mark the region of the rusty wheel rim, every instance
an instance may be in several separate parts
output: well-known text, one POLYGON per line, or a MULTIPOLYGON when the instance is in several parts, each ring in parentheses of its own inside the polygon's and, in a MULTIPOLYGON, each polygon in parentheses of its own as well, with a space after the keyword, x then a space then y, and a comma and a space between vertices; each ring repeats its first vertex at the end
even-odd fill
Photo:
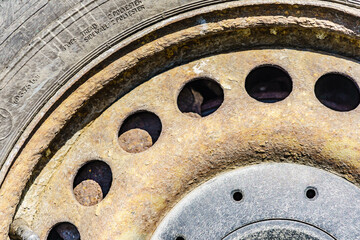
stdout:
MULTIPOLYGON (((126 238, 136 237, 149 238, 164 214, 187 192, 202 182, 224 171, 246 165, 267 161, 300 163, 326 169, 357 183, 359 170, 357 161, 359 153, 356 147, 359 141, 357 131, 358 107, 346 112, 335 111, 325 106, 318 100, 314 91, 314 85, 319 78, 329 73, 341 74, 357 83, 360 70, 356 60, 358 48, 351 48, 358 39, 357 35, 347 32, 351 27, 351 23, 323 27, 322 22, 311 23, 307 28, 297 28, 311 18, 301 19, 291 26, 292 19, 275 19, 267 16, 256 18, 225 18, 215 10, 217 18, 205 31, 202 24, 173 32, 155 40, 150 38, 142 47, 120 58, 93 75, 56 109, 39 130, 18 158, 29 161, 25 173, 30 174, 41 153, 42 159, 35 169, 42 171, 33 173, 34 180, 30 181, 15 216, 27 220, 35 231, 44 239, 55 224, 62 222, 70 222, 76 226, 84 239, 100 237, 89 230, 95 228, 90 225, 86 227, 84 216, 94 217, 98 220, 109 212, 116 212, 115 221, 96 227, 109 230, 99 238, 126 238), (83 207, 73 195, 73 180, 78 170, 86 163, 95 160, 106 162, 112 170, 113 180, 110 191, 104 199, 94 205, 83 207), (207 78, 218 83, 224 92, 224 101, 211 115, 202 118, 194 117, 182 113, 177 106, 177 99, 180 92, 187 83, 200 78, 207 78), (130 154, 123 150, 118 142, 119 132, 123 121, 132 114, 143 111, 154 113, 161 120, 162 130, 156 142, 145 151, 130 154), (251 97, 244 86, 246 78, 252 70, 265 65, 278 67, 286 71, 291 78, 293 87, 287 96, 275 103, 264 103, 251 97), (338 49, 334 52, 351 57, 349 58, 292 49, 262 49, 241 51, 244 44, 247 48, 261 46, 278 46, 286 43, 281 40, 285 35, 291 37, 301 33, 307 38, 315 37, 316 41, 303 44, 314 47, 319 41, 325 43, 321 50, 338 49), (98 104, 89 119, 97 119, 89 124, 87 119, 75 134, 60 136, 51 132, 54 125, 61 128, 66 124, 75 123, 84 116, 81 111, 86 111, 87 104, 79 103, 79 98, 89 102, 103 98, 106 91, 110 92, 105 104, 98 104), (266 34, 265 43, 252 45, 250 40, 266 34), (64 136, 69 143, 57 145, 54 141, 64 136), (154 58, 159 60, 153 72, 148 70, 154 65, 148 63, 154 58), (217 44, 214 38, 221 40, 221 48, 212 50, 217 44), (54 179, 60 179, 64 184, 57 188, 54 179), (125 95, 132 87, 145 81, 142 85, 125 95), (176 156, 178 146, 188 146, 176 156), (345 47, 339 48, 339 36, 344 36, 342 43, 345 47), (140 179, 145 180, 139 189, 135 184, 140 179), (53 206, 45 212, 44 201, 53 206), (49 135, 45 142, 38 139, 41 135, 49 135), (176 64, 185 63, 175 68, 165 62, 176 64), (118 211, 110 210, 108 206, 118 206, 118 211), (50 193, 49 189, 60 191, 58 195, 50 193), (145 71, 149 71, 145 78, 138 77, 145 71), (121 91, 109 90, 119 86, 123 87, 121 91), (265 22, 264 26, 257 27, 258 21, 265 22), (150 103, 146 98, 156 100, 157 104, 150 103), (221 71, 217 68, 220 64, 225 71, 221 71), (99 116, 98 112, 110 107, 99 116), (149 64, 148 68, 141 70, 144 65, 149 64), (42 181, 48 182, 39 188, 42 181), (230 57, 240 61, 234 63, 230 57), (232 45, 235 51, 229 52, 232 45), (82 149, 92 150, 85 153, 82 149), (38 143, 41 147, 34 149, 38 143)), ((297 8, 285 4, 281 11, 296 15, 297 8)), ((9 176, 25 167, 15 164, 9 176)), ((11 202, 15 206, 21 195, 16 195, 11 202)), ((237 9, 233 6, 219 11, 226 14, 229 9, 237 9)), ((300 42, 292 43, 288 47, 302 46, 300 42)), ((326 19, 325 15, 319 18, 326 19)))
POLYGON ((328 72, 339 72, 342 68, 353 69, 346 73, 354 78, 360 74, 360 68, 357 64, 347 60, 321 54, 287 49, 289 50, 251 50, 217 55, 202 59, 174 68, 155 77, 133 90, 116 102, 56 153, 40 174, 26 195, 16 217, 27 219, 42 238, 46 238, 48 231, 59 222, 70 222, 76 225, 83 238, 123 238, 125 234, 146 235, 150 236, 153 230, 161 219, 161 213, 168 211, 170 203, 174 203, 179 196, 206 179, 225 170, 245 165, 270 161, 303 163, 320 167, 326 166, 336 171, 344 164, 351 166, 357 158, 357 152, 346 146, 352 141, 355 146, 359 135, 355 132, 343 131, 345 126, 352 129, 356 129, 356 124, 350 116, 356 116, 359 110, 345 112, 348 116, 344 118, 344 112, 335 111, 323 105, 314 94, 314 87, 317 80, 328 72), (265 63, 280 66, 286 70, 292 81, 293 89, 285 99, 271 103, 260 101, 252 98, 245 89, 246 76, 256 67, 265 63), (110 166, 113 176, 110 191, 102 201, 95 202, 89 206, 82 206, 74 197, 72 186, 77 173, 82 166, 94 160, 103 162, 110 166), (192 117, 180 111, 177 105, 179 92, 195 79, 210 79, 220 85, 224 92, 223 101, 214 112, 207 116, 192 117), (138 114, 138 119, 134 120, 133 129, 137 129, 137 122, 144 121, 141 125, 146 125, 149 120, 154 131, 160 132, 158 139, 141 151, 135 152, 128 152, 123 148, 118 139, 122 127, 133 116, 138 114), (36 203, 36 209, 32 207, 34 197, 39 195, 43 196, 36 203), (161 119, 160 125, 154 124, 151 115, 161 119), (335 60, 339 69, 334 69, 334 65, 324 64, 335 60), (93 232, 97 228, 105 230, 106 234, 93 232), (350 152, 352 157, 344 159, 342 154, 350 152), (50 215, 52 220, 43 221, 50 215), (326 123, 318 119, 327 119, 326 123), (299 60, 303 59, 303 66, 299 60))

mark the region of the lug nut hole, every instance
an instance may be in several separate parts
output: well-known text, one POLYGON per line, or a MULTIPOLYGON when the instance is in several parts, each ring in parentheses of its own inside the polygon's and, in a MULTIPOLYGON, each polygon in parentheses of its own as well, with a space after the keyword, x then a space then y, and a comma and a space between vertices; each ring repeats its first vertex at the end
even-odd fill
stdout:
POLYGON ((336 73, 328 73, 319 78, 315 85, 315 94, 319 101, 324 105, 329 108, 333 110, 340 111, 350 111, 354 109, 359 105, 360 101, 360 95, 358 85, 353 80, 346 76, 336 73))
POLYGON ((231 194, 234 201, 238 202, 242 200, 243 199, 243 195, 241 191, 239 190, 233 190, 231 194))
POLYGON ((267 103, 272 103, 280 101, 286 99, 292 91, 293 86, 291 78, 288 73, 281 68, 276 66, 265 65, 256 68, 252 70, 246 78, 245 83, 245 88, 248 94, 253 98, 259 101, 267 103))
POLYGON ((202 78, 193 80, 187 83, 180 92, 177 99, 177 104, 180 111, 192 117, 198 118, 207 116, 211 114, 217 110, 222 104, 224 100, 224 93, 222 87, 216 81, 206 78, 202 78))
POLYGON ((112 182, 112 172, 109 166, 105 162, 99 161, 91 161, 79 169, 79 170, 74 180, 73 189, 75 197, 79 203, 85 206, 91 206, 96 204, 100 202, 106 196, 110 189, 112 182))
POLYGON ((135 113, 127 118, 123 123, 120 129, 118 137, 120 146, 127 152, 132 153, 138 153, 146 150, 152 146, 158 139, 161 133, 162 129, 162 125, 161 121, 158 116, 150 112, 144 111, 135 113))
POLYGON ((305 191, 305 193, 306 197, 310 200, 314 200, 318 195, 317 189, 313 187, 308 187, 305 191))
POLYGON ((56 224, 52 229, 51 229, 47 238, 47 240, 69 240, 67 239, 76 240, 80 240, 80 234, 77 228, 72 224, 68 222, 64 222, 56 224))
POLYGON ((176 240, 185 240, 185 238, 181 236, 177 237, 176 236, 176 240))

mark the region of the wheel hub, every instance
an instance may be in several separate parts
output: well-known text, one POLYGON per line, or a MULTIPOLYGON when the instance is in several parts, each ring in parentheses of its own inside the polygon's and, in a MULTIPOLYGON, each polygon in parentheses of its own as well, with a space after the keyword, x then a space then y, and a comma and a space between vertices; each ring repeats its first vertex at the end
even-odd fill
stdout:
POLYGON ((219 176, 205 183, 193 191, 184 198, 172 209, 159 226, 152 239, 174 240, 179 239, 222 239, 226 240, 245 239, 312 239, 317 240, 340 239, 356 239, 360 234, 357 222, 360 216, 360 189, 343 179, 333 174, 311 167, 293 164, 279 164, 261 164, 235 170, 219 176))

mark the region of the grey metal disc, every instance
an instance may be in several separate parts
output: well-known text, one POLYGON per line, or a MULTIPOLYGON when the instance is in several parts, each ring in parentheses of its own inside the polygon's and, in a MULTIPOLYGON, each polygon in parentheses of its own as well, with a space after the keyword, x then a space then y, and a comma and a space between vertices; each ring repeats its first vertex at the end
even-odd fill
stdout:
POLYGON ((354 185, 342 178, 320 169, 301 165, 276 163, 256 165, 235 170, 216 177, 194 190, 184 198, 169 212, 153 235, 152 239, 164 239, 168 240, 185 239, 272 239, 322 239, 359 239, 360 233, 360 190, 354 185), (261 233, 270 238, 261 238, 261 233), (241 193, 234 197, 235 192, 241 193), (283 238, 279 237, 282 233, 283 238))
POLYGON ((322 230, 310 225, 304 223, 288 220, 267 220, 245 226, 237 230, 233 233, 224 238, 224 240, 296 240, 334 240, 334 238, 322 230))

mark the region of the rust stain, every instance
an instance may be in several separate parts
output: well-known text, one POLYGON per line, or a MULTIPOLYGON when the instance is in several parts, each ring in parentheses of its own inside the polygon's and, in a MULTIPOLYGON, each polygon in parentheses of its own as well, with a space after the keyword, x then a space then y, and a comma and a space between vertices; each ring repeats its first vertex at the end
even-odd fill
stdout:
MULTIPOLYGON (((85 239, 94 238, 98 239, 127 238, 149 239, 162 217, 184 195, 203 182, 225 171, 251 164, 266 162, 292 162, 324 168, 357 183, 360 170, 360 150, 357 144, 360 140, 360 135, 356 128, 359 109, 346 113, 334 111, 323 106, 313 94, 313 88, 318 76, 330 71, 334 71, 334 66, 348 70, 347 74, 355 76, 360 73, 358 64, 348 60, 316 53, 282 49, 284 50, 251 50, 218 55, 198 60, 164 72, 136 88, 116 102, 86 128, 71 144, 70 150, 60 150, 50 162, 57 161, 59 154, 62 159, 57 168, 45 167, 23 201, 18 214, 31 224, 43 237, 53 223, 66 218, 77 226, 85 239), (265 63, 278 65, 287 71, 292 78, 294 88, 290 95, 282 101, 271 104, 260 102, 250 97, 244 88, 244 82, 249 71, 265 63), (195 118, 179 111, 176 104, 177 95, 185 82, 202 77, 210 77, 224 87, 224 103, 210 116, 195 118), (73 176, 82 165, 91 160, 103 160, 111 166, 113 173, 113 183, 109 194, 101 201, 94 206, 79 206, 73 195, 71 187, 73 176), (140 151, 127 152, 118 140, 118 131, 125 118, 135 111, 141 110, 151 111, 161 119, 163 129, 159 139, 140 151), (21 214, 33 201, 32 196, 42 194, 34 215, 21 214), (44 183, 46 188, 37 187, 37 183, 46 175, 49 170, 54 176, 44 183), (52 221, 46 221, 50 215, 52 221)), ((131 138, 135 146, 142 142, 131 138)))

